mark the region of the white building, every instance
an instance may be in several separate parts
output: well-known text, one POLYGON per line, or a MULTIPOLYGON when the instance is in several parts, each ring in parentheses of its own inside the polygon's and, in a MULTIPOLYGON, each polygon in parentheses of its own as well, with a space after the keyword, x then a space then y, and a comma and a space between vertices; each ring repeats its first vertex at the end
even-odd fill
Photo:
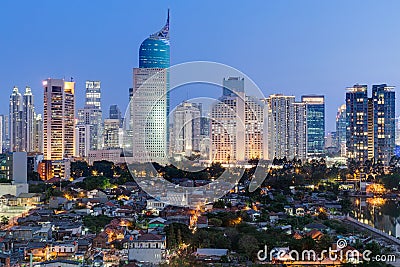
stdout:
POLYGON ((201 104, 192 103, 188 102, 184 102, 179 105, 176 108, 173 112, 173 121, 172 134, 170 139, 171 147, 171 154, 178 154, 187 156, 191 156, 195 152, 199 152, 200 148, 200 130, 201 108, 201 104))
POLYGON ((148 234, 144 234, 135 236, 132 235, 128 240, 130 240, 124 245, 128 250, 128 261, 137 261, 143 263, 147 263, 156 264, 160 263, 165 259, 166 241, 166 237, 164 236, 146 233, 148 234))
POLYGON ((78 125, 89 125, 90 127, 89 143, 90 145, 89 149, 92 150, 101 149, 103 145, 102 122, 101 97, 101 85, 100 81, 86 81, 86 95, 85 104, 84 108, 78 110, 78 125))
POLYGON ((224 89, 223 94, 218 103, 213 106, 211 112, 211 160, 217 162, 225 163, 242 162, 257 158, 260 159, 264 156, 263 142, 264 136, 264 103, 244 94, 244 78, 232 77, 223 80, 224 89))
POLYGON ((81 157, 83 158, 87 157, 90 150, 90 141, 91 125, 85 124, 77 124, 75 128, 75 139, 76 137, 75 144, 75 156, 81 157))

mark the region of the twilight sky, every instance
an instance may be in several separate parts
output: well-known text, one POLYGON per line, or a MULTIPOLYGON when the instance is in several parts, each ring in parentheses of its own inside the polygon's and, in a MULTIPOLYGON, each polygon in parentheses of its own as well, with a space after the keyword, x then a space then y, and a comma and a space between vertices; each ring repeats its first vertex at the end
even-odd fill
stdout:
MULTIPOLYGON (((345 87, 358 83, 369 85, 383 83, 400 87, 400 1, 317 1, 227 1, 133 1, 129 0, 109 1, 85 1, 75 0, 61 1, 45 0, 37 1, 8 0, 0 2, 0 93, 0 114, 8 113, 8 99, 14 85, 23 91, 26 84, 32 87, 38 112, 42 113, 43 90, 40 82, 46 78, 66 78, 73 77, 76 82, 77 108, 83 106, 84 80, 102 80, 103 110, 107 115, 110 104, 118 104, 124 111, 128 102, 128 88, 132 86, 132 68, 138 66, 138 49, 141 42, 151 34, 159 30, 165 23, 167 8, 171 8, 171 64, 197 60, 216 61, 237 68, 251 78, 262 90, 264 94, 282 93, 296 96, 299 101, 302 94, 324 94, 326 98, 327 131, 334 130, 334 123, 337 107, 344 102, 345 87)), ((215 87, 204 91, 195 86, 189 86, 171 95, 172 107, 187 97, 218 96, 222 93, 215 87)))

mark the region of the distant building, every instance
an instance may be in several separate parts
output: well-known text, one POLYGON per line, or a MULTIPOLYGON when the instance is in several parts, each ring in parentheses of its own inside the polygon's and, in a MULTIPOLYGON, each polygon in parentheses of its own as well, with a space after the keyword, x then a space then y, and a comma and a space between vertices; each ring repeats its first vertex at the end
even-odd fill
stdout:
POLYGON ((91 150, 101 149, 103 145, 102 132, 102 121, 101 98, 101 85, 100 81, 86 81, 86 99, 84 108, 78 110, 78 125, 89 125, 90 132, 88 136, 90 149, 91 150))
POLYGON ((22 134, 23 136, 22 109, 23 104, 22 101, 22 97, 19 92, 17 87, 14 87, 12 93, 10 97, 9 109, 10 127, 10 151, 15 152, 24 151, 22 143, 23 141, 22 134))
POLYGON ((61 79, 48 79, 43 81, 44 93, 44 156, 45 160, 60 160, 74 156, 75 130, 75 82, 68 82, 61 79))
POLYGON ((88 152, 87 160, 89 165, 94 165, 92 164, 96 161, 106 160, 114 163, 115 164, 121 163, 125 163, 125 158, 123 157, 123 153, 122 149, 104 149, 102 150, 92 150, 88 152))
POLYGON ((338 109, 336 117, 336 131, 337 143, 339 151, 341 156, 346 156, 346 133, 347 129, 346 108, 346 104, 342 104, 338 109))
POLYGON ((307 112, 307 104, 303 102, 293 102, 294 108, 294 138, 295 142, 294 147, 294 154, 297 159, 301 159, 303 161, 307 159, 308 143, 308 136, 307 131, 308 127, 307 112))
POLYGON ((43 122, 42 115, 40 114, 36 114, 34 121, 33 130, 33 152, 43 153, 43 122))
POLYGON ((325 101, 323 95, 304 95, 301 99, 303 103, 307 103, 307 158, 317 158, 324 156, 325 143, 324 145, 325 137, 325 101))
POLYGON ((88 153, 91 149, 90 140, 91 140, 90 136, 91 132, 91 127, 93 126, 86 124, 77 124, 75 128, 75 139, 76 137, 75 144, 75 154, 76 156, 84 158, 88 156, 88 153))
POLYGON ((195 152, 200 152, 200 121, 202 109, 201 104, 192 103, 188 102, 184 102, 179 105, 176 108, 173 112, 173 125, 172 129, 173 133, 173 137, 170 138, 171 146, 171 154, 178 154, 186 156, 191 156, 195 152))
POLYGON ((120 120, 116 119, 105 119, 104 122, 104 149, 110 149, 121 148, 120 143, 120 120))
POLYGON ((120 127, 122 127, 123 120, 120 109, 118 106, 119 105, 111 105, 109 111, 109 119, 116 119, 120 121, 120 127))
POLYGON ((215 162, 225 163, 242 162, 252 159, 260 159, 264 157, 263 144, 264 134, 263 130, 264 118, 264 104, 260 101, 255 99, 250 96, 246 96, 244 90, 244 79, 239 77, 230 77, 223 80, 223 95, 219 98, 219 102, 214 105, 211 110, 210 126, 211 134, 211 154, 210 159, 215 162))

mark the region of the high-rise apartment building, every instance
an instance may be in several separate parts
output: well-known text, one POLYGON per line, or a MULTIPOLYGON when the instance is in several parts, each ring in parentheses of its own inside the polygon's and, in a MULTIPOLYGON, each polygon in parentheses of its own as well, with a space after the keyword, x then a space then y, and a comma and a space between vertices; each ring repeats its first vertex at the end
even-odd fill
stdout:
POLYGON ((267 121, 268 143, 267 142, 268 159, 283 158, 292 159, 297 156, 295 152, 295 120, 294 111, 295 96, 287 96, 280 94, 275 94, 270 96, 266 99, 267 111, 267 121))
POLYGON ((355 85, 352 87, 347 88, 346 97, 346 123, 347 127, 346 136, 346 146, 347 156, 349 160, 354 159, 355 161, 364 162, 368 159, 368 104, 367 85, 355 85))
POLYGON ((101 149, 103 145, 102 132, 102 121, 101 98, 101 85, 100 81, 86 81, 85 105, 84 108, 78 110, 78 125, 90 125, 90 132, 88 135, 90 147, 90 150, 94 150, 101 149))
POLYGON ((91 125, 85 124, 77 124, 75 128, 75 155, 81 157, 85 158, 88 157, 90 149, 90 141, 91 125))
POLYGON ((252 159, 259 159, 263 158, 263 141, 264 135, 263 131, 264 115, 264 103, 244 94, 244 79, 239 77, 231 77, 223 80, 223 94, 218 103, 213 106, 211 110, 210 126, 211 134, 211 160, 217 162, 223 163, 242 162, 252 159))
POLYGON ((395 97, 394 86, 380 85, 373 85, 372 90, 372 97, 368 99, 367 85, 356 85, 347 89, 346 97, 347 129, 346 135, 347 153, 347 158, 363 163, 367 160, 371 160, 375 162, 380 161, 383 165, 388 165, 392 156, 394 155, 395 141, 395 97))
POLYGON ((186 156, 191 156, 195 152, 200 152, 200 125, 201 111, 202 109, 201 104, 186 102, 179 104, 173 112, 173 124, 172 131, 173 137, 170 138, 171 142, 171 154, 178 154, 186 156))
POLYGON ((307 112, 307 158, 318 158, 324 156, 325 142, 325 105, 324 96, 320 95, 306 95, 302 96, 302 102, 306 103, 307 112))
POLYGON ((295 139, 294 146, 294 154, 297 159, 301 159, 303 161, 307 159, 308 145, 308 130, 307 132, 308 127, 307 106, 306 102, 293 102, 294 108, 294 141, 295 139))
POLYGON ((35 114, 34 101, 32 92, 30 87, 26 87, 26 90, 23 96, 22 119, 22 143, 23 151, 31 152, 35 151, 34 146, 34 124, 36 115, 35 114))
POLYGON ((169 112, 169 80, 168 69, 170 65, 169 21, 169 13, 167 23, 161 30, 143 41, 140 47, 139 54, 139 68, 133 68, 133 88, 131 92, 130 110, 131 128, 135 133, 132 137, 132 144, 133 160, 139 162, 148 162, 152 161, 159 162, 166 162, 168 155, 168 119, 167 115, 169 112))
POLYGON ((33 98, 33 95, 30 87, 26 87, 25 92, 23 96, 18 92, 18 88, 14 86, 13 92, 10 97, 10 104, 9 109, 10 113, 9 117, 10 119, 9 123, 10 139, 10 151, 15 152, 22 151, 26 152, 30 152, 34 151, 34 137, 33 133, 35 114, 33 98))
POLYGON ((33 150, 34 152, 43 153, 43 122, 42 115, 40 114, 36 114, 35 117, 34 121, 33 134, 33 150))
POLYGON ((10 152, 16 152, 25 151, 23 145, 23 117, 22 119, 23 109, 22 97, 19 92, 17 87, 14 87, 11 95, 10 96, 9 108, 10 136, 10 152))
POLYGON ((10 150, 10 134, 9 115, 2 115, 2 132, 3 148, 3 152, 9 152, 10 150))
POLYGON ((43 130, 44 140, 44 160, 60 160, 74 156, 75 130, 75 122, 74 118, 75 108, 75 97, 74 93, 75 87, 75 82, 68 82, 61 79, 52 79, 50 78, 43 81, 44 93, 44 116, 43 120, 44 124, 43 130))
POLYGON ((393 86, 389 86, 385 84, 378 85, 373 85, 372 90, 373 119, 374 151, 374 158, 376 162, 379 160, 385 165, 389 164, 390 160, 394 154, 395 144, 395 133, 396 129, 395 120, 395 94, 393 86))

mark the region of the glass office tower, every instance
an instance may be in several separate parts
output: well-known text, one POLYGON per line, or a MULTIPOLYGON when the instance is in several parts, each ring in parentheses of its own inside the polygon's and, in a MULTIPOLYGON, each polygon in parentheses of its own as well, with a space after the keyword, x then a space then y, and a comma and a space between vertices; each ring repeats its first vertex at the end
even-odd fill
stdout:
POLYGON ((324 156, 325 138, 325 107, 324 96, 320 95, 306 95, 302 97, 302 102, 307 104, 307 158, 318 158, 324 156))

